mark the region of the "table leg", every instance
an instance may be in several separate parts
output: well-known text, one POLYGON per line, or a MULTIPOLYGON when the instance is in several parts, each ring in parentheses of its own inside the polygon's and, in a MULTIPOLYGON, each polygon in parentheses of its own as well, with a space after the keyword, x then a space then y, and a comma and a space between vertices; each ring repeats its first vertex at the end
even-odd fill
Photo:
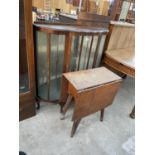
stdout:
POLYGON ((130 112, 130 117, 134 119, 135 117, 135 105, 134 107, 131 113, 130 112))
POLYGON ((102 109, 100 115, 100 121, 103 121, 104 111, 104 109, 102 109))
POLYGON ((62 115, 61 119, 62 121, 65 117, 65 115, 71 103, 71 101, 73 98, 70 94, 67 99, 66 103, 62 109, 62 115))
POLYGON ((71 137, 73 137, 79 124, 81 120, 81 119, 74 121, 71 132, 71 137))
POLYGON ((36 108, 37 110, 40 109, 40 102, 38 98, 36 98, 36 103, 37 107, 36 108))

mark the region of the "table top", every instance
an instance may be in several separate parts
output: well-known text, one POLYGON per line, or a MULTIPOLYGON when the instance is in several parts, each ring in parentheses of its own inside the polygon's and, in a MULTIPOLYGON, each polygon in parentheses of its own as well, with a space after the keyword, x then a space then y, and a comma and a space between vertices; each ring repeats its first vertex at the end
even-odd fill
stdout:
POLYGON ((110 50, 106 51, 106 55, 120 63, 128 67, 135 69, 135 49, 133 48, 125 48, 127 49, 122 49, 110 50))
POLYGON ((113 25, 118 26, 131 27, 135 27, 135 25, 130 23, 118 21, 110 21, 110 24, 113 25))
POLYGON ((93 69, 86 70, 73 72, 65 73, 63 74, 68 81, 74 86, 77 91, 87 89, 93 87, 94 87, 105 84, 112 82, 121 80, 121 77, 120 77, 112 72, 106 68, 105 67, 102 67, 93 69))

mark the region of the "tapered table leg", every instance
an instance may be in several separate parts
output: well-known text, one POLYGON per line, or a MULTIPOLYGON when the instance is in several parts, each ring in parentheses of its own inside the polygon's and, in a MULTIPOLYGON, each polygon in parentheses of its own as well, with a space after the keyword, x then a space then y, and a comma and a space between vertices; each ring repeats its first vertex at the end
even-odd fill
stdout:
POLYGON ((103 110, 102 108, 100 116, 100 121, 103 121, 104 112, 104 108, 103 110))
POLYGON ((62 121, 65 117, 65 115, 71 103, 71 101, 73 98, 70 94, 67 99, 66 103, 62 109, 62 115, 61 119, 62 121))
POLYGON ((73 137, 79 124, 81 120, 81 119, 74 121, 71 132, 71 137, 73 137))
POLYGON ((134 119, 135 117, 135 105, 134 107, 131 113, 130 112, 130 117, 134 119))

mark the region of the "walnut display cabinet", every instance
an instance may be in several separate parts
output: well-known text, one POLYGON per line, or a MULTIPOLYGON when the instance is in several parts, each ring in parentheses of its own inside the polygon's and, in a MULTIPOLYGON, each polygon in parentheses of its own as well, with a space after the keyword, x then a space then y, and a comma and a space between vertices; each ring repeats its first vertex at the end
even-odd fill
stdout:
POLYGON ((39 100, 50 101, 54 102, 55 101, 59 101, 60 97, 61 83, 62 73, 73 71, 82 70, 93 68, 100 66, 100 62, 103 54, 103 50, 105 38, 108 31, 106 28, 98 28, 82 26, 60 25, 36 24, 34 24, 35 44, 36 76, 37 90, 37 96, 39 100))
POLYGON ((33 39, 33 35, 32 16, 32 1, 30 0, 19 0, 19 119, 20 121, 27 118, 35 115, 35 91, 34 64, 34 54, 33 39))

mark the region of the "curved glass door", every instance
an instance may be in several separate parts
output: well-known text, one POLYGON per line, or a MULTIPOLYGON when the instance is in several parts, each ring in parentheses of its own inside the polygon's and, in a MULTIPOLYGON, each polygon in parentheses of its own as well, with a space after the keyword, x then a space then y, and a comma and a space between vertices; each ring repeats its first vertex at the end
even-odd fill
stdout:
POLYGON ((36 32, 36 54, 37 70, 37 88, 38 96, 43 99, 48 99, 48 74, 47 57, 47 37, 46 33, 40 32, 36 32))
POLYGON ((37 71, 37 89, 38 94, 37 94, 41 99, 48 100, 55 100, 59 99, 60 94, 61 80, 63 68, 64 59, 65 41, 65 35, 60 35, 50 34, 42 32, 37 31, 36 34, 36 51, 37 71))
POLYGON ((51 42, 50 59, 50 73, 49 94, 49 99, 51 100, 55 100, 59 99, 60 95, 61 81, 62 74, 63 70, 64 57, 65 45, 65 35, 59 35, 51 34, 50 37, 51 37, 50 44, 51 42))
MULTIPOLYGON (((66 62, 65 63, 66 60, 64 56, 66 48, 65 48, 67 43, 68 43, 67 37, 65 37, 65 34, 55 34, 38 31, 36 31, 36 51, 37 85, 37 96, 42 99, 44 100, 48 100, 52 101, 60 99, 61 79, 62 75, 64 66, 66 62)), ((76 35, 72 35, 71 42, 71 50, 69 49, 71 53, 69 54, 70 58, 69 71, 83 70, 91 68, 99 67, 101 59, 103 52, 104 43, 105 39, 105 35, 104 34, 84 35, 78 34, 76 35)))

